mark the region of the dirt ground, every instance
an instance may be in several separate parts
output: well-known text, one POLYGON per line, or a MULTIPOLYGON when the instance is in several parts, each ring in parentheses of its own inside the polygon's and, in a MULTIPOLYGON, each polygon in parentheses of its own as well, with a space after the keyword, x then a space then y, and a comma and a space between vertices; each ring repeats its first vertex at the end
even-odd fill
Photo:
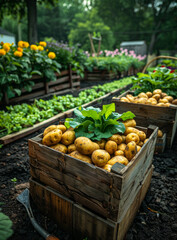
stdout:
MULTIPOLYGON (((127 234, 125 239, 130 240, 150 240, 154 239, 158 240, 162 239, 167 240, 177 240, 177 133, 171 150, 167 149, 163 154, 155 154, 153 163, 155 168, 153 174, 150 187, 146 196, 127 234)), ((14 233, 10 240, 42 240, 43 238, 36 232, 31 224, 25 209, 16 199, 17 195, 21 193, 28 185, 28 181, 30 177, 29 168, 28 145, 28 139, 37 135, 43 131, 43 128, 41 130, 30 135, 6 146, 0 149, 0 202, 3 202, 2 208, 2 212, 9 216, 13 223, 13 227, 14 233), (14 177, 18 181, 13 182, 14 177)), ((59 238, 61 240, 71 240, 72 238, 71 233, 61 231, 59 226, 38 211, 33 202, 31 202, 32 209, 35 217, 42 227, 59 238)))

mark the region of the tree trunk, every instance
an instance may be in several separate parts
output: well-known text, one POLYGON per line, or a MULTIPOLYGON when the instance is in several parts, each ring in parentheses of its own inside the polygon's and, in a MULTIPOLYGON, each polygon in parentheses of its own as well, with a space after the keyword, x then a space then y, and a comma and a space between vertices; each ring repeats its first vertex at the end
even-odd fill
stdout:
POLYGON ((153 32, 153 34, 152 34, 150 43, 149 47, 149 51, 148 51, 150 55, 152 55, 154 47, 156 40, 156 36, 157 38, 156 33, 157 32, 153 32))
POLYGON ((37 25, 37 0, 26 0, 27 2, 28 19, 28 40, 30 44, 32 44, 38 42, 37 25))

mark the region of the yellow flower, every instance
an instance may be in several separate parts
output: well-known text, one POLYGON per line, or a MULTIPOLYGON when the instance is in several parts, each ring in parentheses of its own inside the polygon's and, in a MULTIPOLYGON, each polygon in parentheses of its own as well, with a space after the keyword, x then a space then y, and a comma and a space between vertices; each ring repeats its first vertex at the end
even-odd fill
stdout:
POLYGON ((23 52, 23 49, 19 47, 18 46, 17 51, 22 52, 23 52))
POLYGON ((18 43, 18 47, 23 48, 28 48, 29 47, 29 43, 24 41, 19 41, 18 43))
POLYGON ((3 45, 4 43, 2 40, 0 44, 3 45))
POLYGON ((41 46, 46 47, 47 43, 43 41, 40 41, 39 44, 41 46))
POLYGON ((0 56, 2 56, 6 54, 6 51, 4 49, 0 49, 0 56))
POLYGON ((14 54, 16 57, 22 57, 23 53, 19 51, 15 51, 14 54))
POLYGON ((29 47, 29 43, 25 41, 23 43, 24 48, 28 48, 29 47))
POLYGON ((18 43, 18 47, 24 48, 23 47, 23 41, 19 41, 18 43))
POLYGON ((35 51, 39 48, 35 45, 32 45, 30 46, 31 50, 35 50, 35 51))
POLYGON ((42 46, 38 46, 38 50, 41 51, 45 50, 44 49, 44 47, 42 46))
POLYGON ((56 56, 54 52, 50 52, 49 51, 48 56, 50 59, 54 59, 56 56))
POLYGON ((4 43, 3 45, 3 49, 7 52, 9 52, 10 48, 10 44, 8 43, 4 43))

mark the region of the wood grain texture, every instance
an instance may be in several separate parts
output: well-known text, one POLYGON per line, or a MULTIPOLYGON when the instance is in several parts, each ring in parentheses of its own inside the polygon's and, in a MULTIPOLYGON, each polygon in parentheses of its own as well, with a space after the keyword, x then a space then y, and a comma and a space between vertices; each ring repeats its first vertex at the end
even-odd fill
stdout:
POLYGON ((164 133, 162 137, 163 138, 157 138, 155 149, 155 152, 159 153, 163 153, 165 149, 166 143, 166 133, 164 133))

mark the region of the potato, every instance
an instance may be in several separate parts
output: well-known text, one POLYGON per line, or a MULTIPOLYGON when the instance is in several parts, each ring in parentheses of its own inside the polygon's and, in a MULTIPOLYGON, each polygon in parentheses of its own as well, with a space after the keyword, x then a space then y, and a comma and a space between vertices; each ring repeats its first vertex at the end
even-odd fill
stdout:
POLYGON ((158 130, 158 134, 157 137, 160 138, 163 136, 163 132, 160 130, 158 130))
POLYGON ((120 101, 129 102, 130 102, 126 97, 122 97, 120 100, 120 101))
POLYGON ((136 125, 136 121, 133 119, 129 120, 127 120, 122 123, 126 126, 124 127, 135 127, 136 125))
POLYGON ((160 98, 160 94, 155 94, 151 97, 154 98, 158 101, 160 98))
POLYGON ((140 139, 140 141, 144 141, 146 138, 146 134, 142 131, 138 131, 137 133, 140 139))
POLYGON ((55 129, 51 131, 46 134, 43 138, 42 143, 45 145, 50 146, 55 145, 60 142, 60 141, 62 137, 62 131, 59 129, 55 129))
POLYGON ((61 124, 57 125, 57 128, 61 130, 63 134, 66 130, 66 129, 65 125, 61 124))
POLYGON ((117 143, 115 141, 109 140, 108 140, 105 145, 105 149, 110 155, 114 154, 114 153, 117 149, 117 143))
POLYGON ((162 90, 160 89, 156 89, 153 91, 153 95, 158 94, 160 94, 161 96, 162 90))
POLYGON ((161 95, 161 96, 163 99, 166 95, 167 97, 167 94, 162 92, 161 95))
POLYGON ((106 151, 102 149, 98 149, 96 150, 92 153, 92 154, 91 158, 93 163, 98 166, 101 167, 102 167, 108 162, 110 158, 110 154, 106 151))
POLYGON ((148 98, 151 98, 152 97, 152 93, 150 92, 146 92, 146 96, 147 94, 148 98))
POLYGON ((67 146, 73 144, 75 139, 75 132, 72 130, 68 130, 64 133, 63 134, 61 139, 61 143, 67 146))
POLYGON ((140 141, 140 139, 138 135, 139 134, 133 133, 129 133, 126 137, 126 142, 127 144, 132 141, 134 141, 137 145, 140 141))
POLYGON ((162 107, 165 107, 165 104, 163 103, 157 103, 156 107, 157 106, 162 107))
POLYGON ((129 161, 136 155, 137 151, 137 146, 135 142, 133 141, 132 141, 128 143, 126 147, 124 152, 125 156, 129 161))
POLYGON ((177 105, 177 99, 174 99, 172 102, 172 104, 177 105))
POLYGON ((59 143, 53 146, 51 146, 52 149, 56 149, 55 150, 66 154, 68 150, 66 146, 62 144, 59 143))
POLYGON ((68 153, 70 153, 74 151, 76 151, 76 147, 75 144, 72 144, 68 146, 68 153))
POLYGON ((45 129, 43 133, 43 137, 48 133, 52 131, 57 128, 57 125, 51 125, 45 129))
POLYGON ((169 103, 168 99, 164 98, 163 99, 159 99, 159 103, 169 103))
POLYGON ((170 103, 164 103, 165 107, 170 107, 170 103))
POLYGON ((157 100, 154 98, 149 98, 146 102, 146 104, 152 105, 156 105, 157 104, 157 100))
POLYGON ((162 99, 167 99, 168 101, 168 102, 172 103, 173 99, 173 97, 171 96, 166 96, 162 99))
POLYGON ((88 163, 92 163, 91 158, 88 156, 84 155, 77 151, 73 151, 75 152, 71 152, 69 155, 74 158, 81 160, 88 163))
POLYGON ((111 172, 112 165, 108 164, 106 164, 106 165, 102 167, 102 169, 107 170, 109 172, 111 172))
POLYGON ((150 139, 148 138, 144 140, 144 144, 150 139))
POLYGON ((137 96, 140 98, 147 98, 149 97, 145 94, 147 93, 142 92, 137 96))
POLYGON ((96 142, 99 146, 100 149, 104 149, 105 148, 106 140, 104 139, 99 140, 101 141, 96 141, 96 142))
POLYGON ((138 153, 141 149, 141 146, 137 145, 137 151, 138 153))
POLYGON ((134 96, 130 94, 127 94, 126 97, 130 102, 134 102, 134 96))
POLYGON ((118 144, 121 144, 122 142, 122 136, 118 134, 115 134, 113 135, 109 138, 107 139, 115 142, 118 144))
POLYGON ((97 149, 99 149, 99 145, 96 143, 91 141, 89 138, 85 137, 78 137, 75 141, 74 143, 76 147, 77 151, 78 151, 82 154, 87 155, 91 155, 93 152, 94 151, 97 149))
POLYGON ((127 127, 124 134, 127 135, 130 133, 134 133, 138 134, 138 129, 137 129, 133 127, 127 127))
POLYGON ((121 135, 122 139, 122 143, 125 143, 126 139, 126 136, 125 135, 121 135))
POLYGON ((145 104, 148 98, 139 98, 137 101, 137 103, 141 104, 145 104))
POLYGON ((138 146, 142 147, 144 143, 142 142, 144 141, 140 141, 138 144, 138 146))
POLYGON ((121 144, 117 146, 117 150, 119 150, 124 151, 126 147, 126 144, 125 143, 121 143, 121 144))
POLYGON ((118 151, 115 151, 114 155, 117 156, 124 156, 124 151, 120 150, 116 150, 118 151))
POLYGON ((116 156, 112 158, 106 163, 112 165, 113 165, 118 162, 119 163, 126 165, 129 163, 128 159, 126 157, 122 156, 116 156))

